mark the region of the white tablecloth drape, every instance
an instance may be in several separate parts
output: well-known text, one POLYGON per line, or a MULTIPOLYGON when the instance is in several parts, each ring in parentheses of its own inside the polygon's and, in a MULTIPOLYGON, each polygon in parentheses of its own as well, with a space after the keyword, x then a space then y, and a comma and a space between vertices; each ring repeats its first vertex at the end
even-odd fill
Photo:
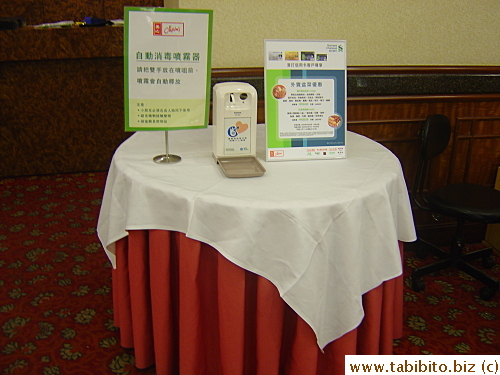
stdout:
POLYGON ((400 275, 402 271, 398 240, 408 242, 416 239, 407 190, 399 161, 391 152, 376 142, 351 132, 347 133, 347 159, 275 162, 262 162, 265 138, 264 125, 258 125, 258 156, 267 171, 262 177, 235 179, 227 179, 212 157, 212 128, 193 130, 173 131, 169 133, 170 153, 181 155, 182 161, 177 164, 155 164, 151 158, 165 152, 164 132, 142 132, 134 134, 117 149, 110 168, 98 224, 98 235, 114 265, 114 243, 127 235, 127 229, 162 229, 186 233, 188 237, 210 244, 233 263, 268 279, 277 287, 281 296, 313 329, 321 348, 358 326, 363 317, 361 296, 385 281, 400 275))

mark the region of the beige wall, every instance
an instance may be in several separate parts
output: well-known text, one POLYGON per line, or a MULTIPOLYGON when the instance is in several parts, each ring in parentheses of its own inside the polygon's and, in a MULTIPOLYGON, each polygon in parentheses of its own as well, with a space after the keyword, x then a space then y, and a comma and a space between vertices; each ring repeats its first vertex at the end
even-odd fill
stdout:
POLYGON ((178 3, 180 8, 195 9, 213 9, 214 15, 212 67, 218 68, 263 66, 263 39, 347 39, 348 66, 394 65, 500 65, 500 0, 335 0, 325 1, 277 0, 165 0, 165 5, 178 3))

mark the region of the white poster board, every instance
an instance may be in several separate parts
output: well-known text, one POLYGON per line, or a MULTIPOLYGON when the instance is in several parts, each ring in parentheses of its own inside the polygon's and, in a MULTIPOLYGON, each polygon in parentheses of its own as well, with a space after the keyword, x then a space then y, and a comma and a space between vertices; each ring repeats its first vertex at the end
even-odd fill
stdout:
POLYGON ((345 134, 346 126, 346 41, 328 40, 265 40, 265 92, 267 144, 266 161, 273 161, 346 158, 345 134))

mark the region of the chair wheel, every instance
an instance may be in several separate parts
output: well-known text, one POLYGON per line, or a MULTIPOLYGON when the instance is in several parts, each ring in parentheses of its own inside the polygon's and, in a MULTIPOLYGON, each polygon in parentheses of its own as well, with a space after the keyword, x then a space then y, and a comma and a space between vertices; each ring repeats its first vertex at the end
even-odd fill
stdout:
POLYGON ((487 268, 488 269, 492 268, 495 264, 495 261, 489 256, 482 258, 482 264, 483 268, 487 268))
POLYGON ((482 300, 487 301, 494 297, 498 289, 499 288, 494 288, 486 286, 480 289, 480 291, 479 295, 482 300))
POLYGON ((417 292, 421 292, 425 290, 425 283, 423 279, 419 277, 412 277, 411 282, 411 287, 413 291, 417 292))

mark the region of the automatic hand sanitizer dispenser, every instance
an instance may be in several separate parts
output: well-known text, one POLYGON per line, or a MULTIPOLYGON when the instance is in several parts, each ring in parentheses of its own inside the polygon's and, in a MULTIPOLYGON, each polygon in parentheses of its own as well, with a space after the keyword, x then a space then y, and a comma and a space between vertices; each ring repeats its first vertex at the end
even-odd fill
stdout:
POLYGON ((227 82, 214 85, 213 92, 213 157, 221 166, 227 177, 253 177, 262 175, 265 170, 256 158, 256 141, 257 93, 254 87, 247 83, 235 82, 227 82))

